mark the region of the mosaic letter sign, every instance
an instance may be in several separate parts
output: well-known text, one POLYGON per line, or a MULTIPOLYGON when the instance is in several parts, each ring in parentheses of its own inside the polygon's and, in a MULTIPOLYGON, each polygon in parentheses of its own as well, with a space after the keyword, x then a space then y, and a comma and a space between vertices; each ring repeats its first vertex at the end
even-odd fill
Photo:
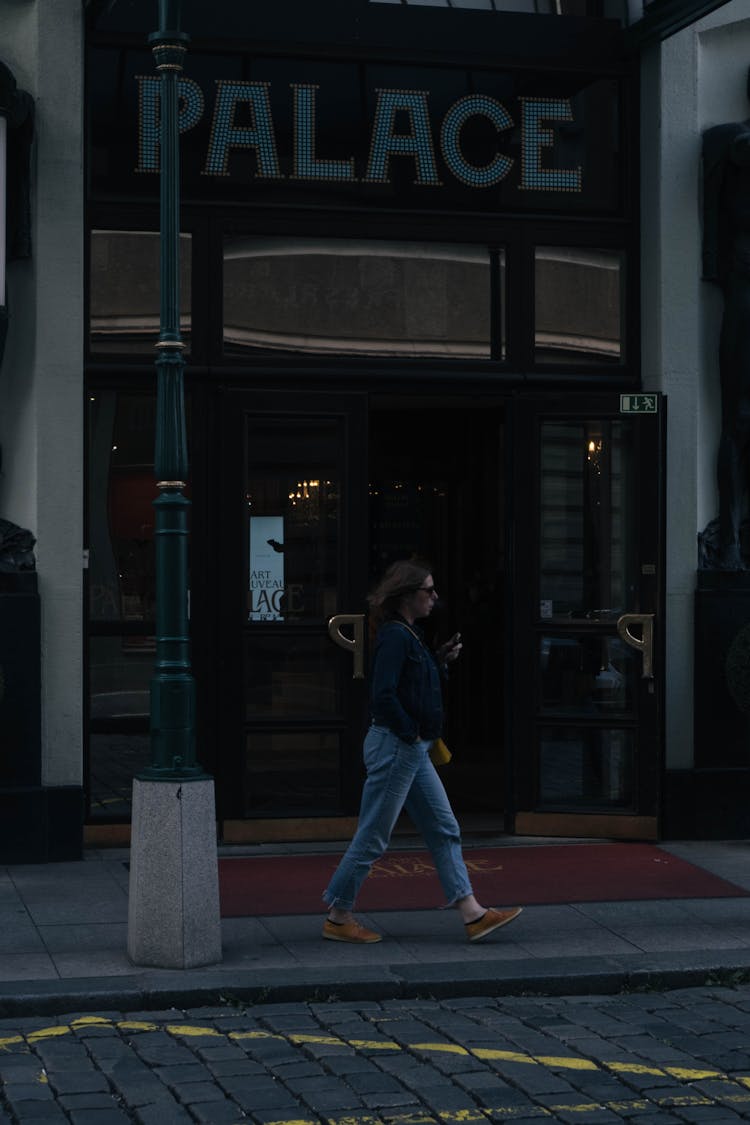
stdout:
MULTIPOLYGON (((616 211, 620 207, 619 160, 619 86, 616 79, 542 75, 536 80, 528 73, 446 70, 427 67, 395 68, 363 63, 304 62, 305 76, 319 71, 319 80, 299 80, 296 60, 254 60, 242 69, 253 77, 225 77, 221 67, 233 69, 231 56, 203 57, 190 55, 197 78, 185 74, 179 81, 183 198, 268 202, 330 202, 432 209, 486 210, 616 211)), ((126 103, 115 117, 128 123, 129 138, 112 136, 112 112, 106 119, 94 110, 92 164, 96 189, 106 194, 127 188, 141 195, 155 193, 160 161, 160 79, 146 68, 133 71, 118 94, 126 103)), ((119 70, 113 63, 96 67, 91 105, 111 106, 118 95, 110 86, 119 70)))

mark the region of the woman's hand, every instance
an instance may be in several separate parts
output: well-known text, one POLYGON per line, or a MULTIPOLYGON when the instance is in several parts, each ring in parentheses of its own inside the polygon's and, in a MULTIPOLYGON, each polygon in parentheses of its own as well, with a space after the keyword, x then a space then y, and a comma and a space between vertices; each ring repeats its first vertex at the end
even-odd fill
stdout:
POLYGON ((451 663, 458 658, 462 649, 461 635, 458 631, 453 637, 438 648, 437 653, 438 662, 442 665, 451 663))

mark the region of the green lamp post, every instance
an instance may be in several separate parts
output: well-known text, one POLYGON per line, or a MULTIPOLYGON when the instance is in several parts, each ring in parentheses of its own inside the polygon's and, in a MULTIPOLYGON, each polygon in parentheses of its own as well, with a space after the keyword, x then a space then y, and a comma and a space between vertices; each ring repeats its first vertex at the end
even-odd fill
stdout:
POLYGON ((214 789, 213 780, 197 765, 195 751, 195 688, 190 666, 188 616, 188 501, 184 494, 188 470, 183 378, 184 364, 179 322, 179 177, 178 84, 188 37, 179 29, 180 0, 159 0, 160 30, 149 37, 161 79, 161 294, 160 331, 157 346, 157 398, 155 470, 159 494, 155 502, 156 596, 156 658, 151 687, 151 764, 134 779, 128 910, 128 955, 136 965, 183 969, 217 963, 222 957, 214 789))
POLYGON ((206 777, 195 757, 195 687, 190 664, 188 625, 188 517, 190 502, 184 495, 188 471, 183 375, 184 363, 180 324, 179 257, 180 184, 179 167, 178 84, 189 37, 180 30, 180 0, 159 0, 159 30, 149 37, 161 83, 160 98, 160 178, 161 276, 160 329, 156 358, 157 384, 155 471, 159 495, 155 502, 156 600, 156 658, 151 687, 151 764, 138 775, 145 780, 187 781, 206 777))

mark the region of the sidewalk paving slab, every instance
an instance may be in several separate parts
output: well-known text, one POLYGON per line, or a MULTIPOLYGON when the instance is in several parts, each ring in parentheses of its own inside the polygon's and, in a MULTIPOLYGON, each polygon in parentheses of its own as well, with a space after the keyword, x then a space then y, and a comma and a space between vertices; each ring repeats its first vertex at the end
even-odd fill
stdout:
MULTIPOLYGON (((750 979, 750 898, 609 902, 527 906, 518 920, 485 942, 469 946, 454 911, 373 912, 361 915, 364 924, 384 932, 384 942, 364 948, 320 940, 321 915, 224 919, 222 924, 223 960, 218 966, 180 971, 136 968, 127 958, 127 849, 91 851, 78 863, 9 866, 0 870, 0 1018, 83 1012, 149 1010, 249 1003, 269 1005, 303 1000, 320 1002, 474 996, 609 994, 625 990, 683 987, 750 979)), ((750 891, 750 841, 683 841, 661 845, 668 851, 750 891)), ((528 840, 484 840, 488 846, 520 846, 528 840)), ((256 854, 259 849, 222 849, 222 854, 256 854)))

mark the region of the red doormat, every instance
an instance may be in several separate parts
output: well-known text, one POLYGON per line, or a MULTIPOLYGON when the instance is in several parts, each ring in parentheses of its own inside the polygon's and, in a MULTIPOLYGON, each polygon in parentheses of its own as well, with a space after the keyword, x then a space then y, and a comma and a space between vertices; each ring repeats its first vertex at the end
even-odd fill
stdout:
MULTIPOLYGON (((748 897, 749 892, 650 844, 605 843, 467 849, 464 854, 477 897, 489 905, 542 904, 659 899, 748 897)), ((321 897, 340 856, 330 854, 224 858, 218 861, 222 917, 320 913, 324 908, 321 897)), ((363 911, 430 909, 444 905, 440 884, 427 851, 392 851, 376 863, 359 896, 356 909, 363 911)))

